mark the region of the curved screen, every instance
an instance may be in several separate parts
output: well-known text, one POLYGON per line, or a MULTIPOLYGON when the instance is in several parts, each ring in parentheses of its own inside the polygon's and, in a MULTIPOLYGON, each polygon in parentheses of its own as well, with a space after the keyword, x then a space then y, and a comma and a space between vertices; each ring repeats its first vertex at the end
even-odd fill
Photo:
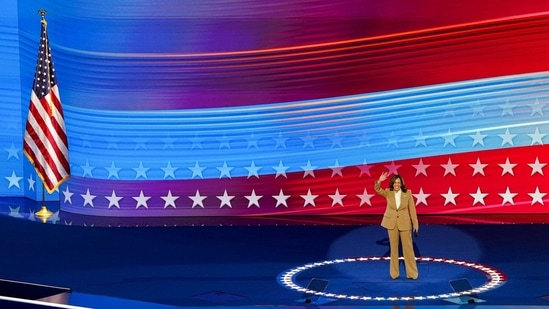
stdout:
MULTIPOLYGON (((373 183, 383 171, 401 174, 414 194, 419 214, 462 213, 522 213, 543 212, 549 187, 542 181, 549 158, 546 144, 549 131, 547 113, 549 70, 549 26, 546 2, 492 1, 460 1, 449 6, 433 0, 368 2, 367 1, 261 1, 138 1, 49 3, 48 28, 69 139, 71 178, 60 186, 59 194, 62 210, 74 213, 107 216, 204 216, 364 214, 384 212, 384 199, 375 195, 373 183)), ((31 34, 39 26, 35 16, 20 15, 31 34)), ((35 43, 27 47, 34 55, 35 43)), ((33 33, 27 41, 36 41, 33 33)))

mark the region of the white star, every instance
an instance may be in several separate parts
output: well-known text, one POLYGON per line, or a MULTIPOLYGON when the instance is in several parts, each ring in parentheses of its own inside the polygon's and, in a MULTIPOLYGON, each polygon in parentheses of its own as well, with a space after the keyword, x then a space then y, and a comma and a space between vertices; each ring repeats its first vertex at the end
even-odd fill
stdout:
POLYGON ((137 178, 142 177, 145 179, 148 179, 146 172, 151 168, 146 168, 143 166, 143 162, 140 162, 139 167, 135 168, 131 168, 136 172, 136 176, 135 179, 139 179, 137 178))
POLYGON ((310 135, 310 132, 308 132, 306 136, 300 139, 302 139, 304 143, 303 148, 307 148, 307 146, 308 146, 314 149, 315 148, 314 143, 315 138, 310 135))
POLYGON ((34 175, 30 174, 28 179, 27 180, 29 184, 29 190, 31 191, 35 191, 35 187, 34 186, 36 182, 33 178, 33 176, 34 175))
POLYGON ((105 196, 105 197, 109 202, 108 208, 114 207, 118 207, 116 208, 120 209, 119 201, 124 198, 116 195, 115 191, 113 190, 111 194, 111 196, 105 196))
POLYGON ((110 177, 114 177, 118 179, 119 179, 119 177, 118 172, 122 169, 116 167, 114 161, 111 161, 111 166, 106 168, 105 168, 108 172, 107 180, 108 179, 112 178, 110 177))
POLYGON ((261 195, 256 195, 255 190, 256 189, 253 189, 251 195, 247 196, 244 197, 247 199, 248 199, 248 208, 249 208, 253 205, 257 206, 257 208, 260 208, 259 201, 263 196, 261 195))
POLYGON ((533 145, 537 143, 541 145, 543 145, 543 141, 542 139, 548 134, 542 134, 540 133, 538 128, 536 126, 535 132, 532 134, 528 134, 532 140, 531 145, 533 145))
POLYGON ((163 178, 165 179, 169 177, 170 177, 173 179, 175 179, 175 174, 174 172, 179 168, 175 167, 173 167, 172 168, 170 160, 169 162, 168 160, 167 165, 167 166, 163 168, 161 168, 164 172, 164 176, 163 178))
POLYGON ((540 163, 538 157, 536 157, 536 159, 534 163, 528 164, 532 169, 531 176, 535 174, 536 173, 538 173, 543 176, 544 174, 542 169, 548 164, 544 163, 540 163))
POLYGON ((366 160, 364 160, 362 165, 359 165, 358 168, 360 169, 360 173, 359 177, 362 177, 363 174, 365 174, 371 177, 370 169, 372 168, 372 165, 368 165, 366 162, 366 160))
POLYGON ((337 145, 340 148, 342 148, 342 139, 339 135, 339 132, 336 132, 333 137, 330 137, 331 141, 332 141, 331 148, 335 148, 337 145))
POLYGON ((393 162, 392 160, 390 165, 385 165, 385 167, 389 170, 389 174, 394 174, 394 175, 398 174, 398 169, 403 165, 398 165, 393 162))
POLYGON ((451 103, 447 103, 445 111, 443 117, 447 117, 450 116, 455 117, 455 113, 451 103))
POLYGON ((338 188, 337 187, 335 194, 333 195, 329 195, 329 197, 333 200, 332 205, 333 208, 336 204, 340 204, 343 208, 343 199, 347 196, 345 195, 341 195, 338 188))
POLYGON ((274 139, 276 144, 275 145, 275 149, 281 148, 286 149, 286 144, 285 144, 288 138, 284 138, 282 134, 283 133, 279 133, 277 137, 275 138, 274 139))
POLYGON ((501 139, 502 137, 502 142, 501 146, 503 146, 507 143, 512 146, 514 146, 513 138, 517 137, 516 136, 516 134, 511 134, 508 128, 507 127, 505 134, 501 135, 501 134, 499 135, 501 139))
POLYGON ((14 186, 18 188, 20 188, 19 181, 24 177, 20 177, 16 176, 15 172, 16 171, 12 170, 12 175, 8 177, 4 177, 9 181, 8 188, 8 189, 14 186))
POLYGON ((8 153, 8 155, 7 160, 8 160, 13 157, 17 159, 19 159, 18 153, 19 151, 19 149, 14 146, 14 143, 11 143, 11 147, 9 148, 5 148, 5 149, 8 153))
POLYGON ((356 196, 361 199, 360 206, 361 208, 363 204, 366 203, 370 206, 372 206, 371 202, 371 198, 375 195, 373 194, 368 194, 367 190, 365 187, 364 190, 362 194, 356 196))
POLYGON ((476 115, 480 115, 481 117, 485 117, 484 112, 484 110, 485 106, 479 102, 479 100, 477 100, 477 102, 472 106, 471 106, 473 110, 473 119, 476 115))
POLYGON ((86 175, 89 175, 92 179, 93 177, 92 172, 95 167, 96 166, 90 166, 88 160, 86 160, 86 165, 80 167, 83 169, 83 173, 82 177, 86 177, 86 175))
POLYGON ((257 178, 259 178, 259 176, 258 171, 262 168, 256 166, 254 161, 252 159, 251 166, 249 167, 244 167, 247 171, 248 169, 248 174, 247 178, 254 176, 257 178))
POLYGON ((275 179, 279 177, 278 176, 282 175, 283 176, 286 178, 287 178, 286 171, 289 167, 283 165, 282 161, 279 161, 279 165, 275 167, 271 167, 276 171, 276 174, 275 179))
POLYGON ((333 176, 338 175, 342 177, 343 177, 342 172, 343 167, 340 166, 338 160, 336 159, 334 166, 330 166, 330 169, 332 169, 332 173, 331 177, 335 177, 333 176))
POLYGON ((426 169, 431 165, 427 164, 424 164, 421 158, 420 157, 419 163, 416 165, 412 165, 416 170, 415 176, 419 176, 417 175, 422 174, 426 176, 427 176, 427 174, 426 169))
POLYGON ((457 135, 452 133, 450 129, 448 129, 448 133, 447 133, 441 137, 445 138, 443 139, 445 140, 444 143, 443 147, 444 147, 449 144, 450 144, 455 147, 456 147, 455 143, 455 139, 459 136, 457 135))
POLYGON ((478 173, 483 174, 481 175, 485 176, 484 169, 488 164, 483 164, 480 162, 480 158, 477 158, 477 160, 475 164, 469 164, 474 170, 472 176, 476 175, 478 173))
POLYGON ((506 103, 499 106, 502 110, 501 118, 507 114, 511 115, 509 116, 514 116, 513 109, 516 105, 510 104, 508 98, 506 102, 506 103))
POLYGON ((391 145, 395 146, 395 148, 398 148, 398 137, 393 133, 395 132, 391 132, 391 134, 388 139, 387 145, 388 149, 391 145))
POLYGON ((542 205, 544 205, 543 197, 548 194, 546 193, 542 193, 539 191, 539 187, 536 187, 536 191, 533 193, 528 193, 532 199, 531 205, 534 205, 535 203, 539 203, 542 205))
POLYGON ((136 204, 136 208, 137 210, 140 206, 148 209, 147 201, 152 197, 148 196, 145 196, 143 190, 141 190, 139 196, 135 197, 131 197, 137 202, 136 204))
POLYGON ((516 193, 511 193, 509 189, 509 187, 507 187, 505 193, 499 193, 499 195, 503 198, 502 205, 505 205, 505 203, 509 203, 513 205, 514 205, 514 203, 513 198, 518 194, 516 193))
POLYGON ((17 218, 21 218, 25 217, 20 213, 20 206, 18 207, 13 208, 10 206, 8 206, 10 211, 9 214, 10 217, 17 218))
POLYGON ((204 208, 203 201, 207 196, 201 196, 199 191, 197 188, 195 195, 193 196, 189 196, 187 197, 194 201, 193 202, 192 208, 195 208, 195 206, 199 206, 203 208, 204 208))
POLYGON ((234 168, 232 167, 228 167, 226 162, 225 160, 222 167, 217 167, 217 168, 220 172, 219 180, 225 176, 228 176, 226 177, 231 178, 230 171, 234 168))
POLYGON ((542 104, 540 103, 538 98, 536 98, 535 103, 531 104, 528 104, 531 108, 532 109, 531 116, 533 116, 536 114, 543 116, 543 108, 544 108, 546 104, 542 104))
POLYGON ((473 205, 473 206, 478 203, 480 203, 483 205, 485 205, 484 198, 489 194, 485 193, 482 193, 479 186, 477 189, 476 193, 473 193, 469 195, 474 198, 473 205))
POLYGON ((140 138, 135 138, 134 141, 136 143, 135 150, 142 149, 147 150, 146 143, 148 140, 147 138, 139 137, 140 138))
POLYGON ((192 137, 188 139, 192 142, 191 149, 192 150, 196 148, 201 149, 202 149, 202 143, 203 139, 198 137, 199 136, 195 134, 195 137, 192 137))
POLYGON ((487 135, 482 134, 481 135, 480 130, 477 130, 475 134, 476 135, 469 135, 473 140, 473 142, 472 147, 473 147, 478 144, 482 145, 480 146, 485 146, 484 143, 484 139, 487 135))
POLYGON ((441 167, 443 167, 445 169, 444 176, 445 176, 450 173, 456 176, 455 169, 460 165, 458 164, 453 164, 451 160, 451 158, 449 158, 447 164, 442 164, 441 167))
POLYGON ((426 138, 423 134, 423 132, 420 128, 419 133, 419 135, 413 137, 417 140, 416 141, 415 147, 418 147, 420 145, 424 145, 422 146, 427 147, 426 140, 427 136, 426 138))
POLYGON ((307 166, 300 166, 300 168, 304 170, 304 174, 303 178, 304 178, 308 175, 309 175, 314 178, 315 178, 314 171, 317 167, 318 166, 312 166, 309 160, 307 161, 307 166))
POLYGON ((275 209, 276 208, 280 205, 282 205, 286 207, 288 207, 287 203, 287 199, 291 196, 289 195, 284 195, 283 191, 281 188, 280 191, 278 195, 273 195, 272 197, 276 199, 277 203, 276 201, 275 209))
POLYGON ((85 148, 92 148, 90 140, 90 136, 89 135, 85 135, 82 139, 82 147, 85 148))
POLYGON ((112 137, 106 138, 104 139, 108 142, 107 149, 118 149, 118 143, 119 139, 111 136, 112 137))
POLYGON ((418 205, 421 203, 425 204, 425 206, 428 206, 427 199, 431 194, 424 193, 422 188, 420 188, 420 190, 418 194, 413 194, 414 197, 416 197, 416 205, 418 205))
POLYGON ((504 164, 498 164, 502 169, 502 176, 508 173, 514 176, 513 168, 518 164, 514 164, 510 163, 508 156, 504 164))
POLYGON ((64 196, 64 203, 67 203, 72 204, 72 197, 74 193, 70 192, 68 186, 64 189, 66 190, 62 192, 64 196))
POLYGON ((254 148, 258 149, 258 147, 257 138, 254 137, 256 136, 252 133, 248 139, 248 144, 247 149, 254 148))
POLYGON ((194 167, 190 167, 188 168, 192 171, 192 175, 191 179, 194 179, 196 175, 197 176, 203 179, 202 171, 206 168, 204 167, 200 167, 198 161, 196 161, 194 167))
POLYGON ((58 224, 56 223, 60 221, 59 215, 59 211, 54 211, 56 212, 53 212, 51 217, 48 218, 48 221, 53 223, 54 224, 58 224))
POLYGON ((84 200, 83 207, 84 207, 89 204, 92 207, 94 207, 93 201, 96 197, 95 195, 91 195, 90 192, 89 187, 86 192, 86 194, 80 194, 81 196, 84 200))
POLYGON ((366 131, 367 130, 363 131, 362 137, 360 139, 361 142, 359 147, 370 147, 369 140, 370 139, 366 132, 366 131))
POLYGON ((175 149, 174 145, 173 145, 176 140, 177 139, 173 138, 168 134, 168 136, 164 138, 161 138, 161 141, 164 143, 163 150, 168 149, 175 149))
POLYGON ((312 190, 308 189, 307 195, 301 195, 301 199, 302 197, 304 200, 304 206, 302 207, 306 207, 307 205, 311 205, 314 207, 316 207, 314 200, 319 196, 317 195, 312 195, 311 191, 312 190))
POLYGON ((226 205, 227 206, 231 208, 232 208, 231 201, 234 197, 235 196, 229 196, 226 189, 225 188, 224 194, 221 196, 217 196, 217 198, 221 201, 220 205, 220 209, 221 208, 226 205))
POLYGON ((228 148, 226 149, 231 149, 230 143, 230 139, 225 134, 220 138, 220 142, 219 149, 228 148))
POLYGON ((169 206, 176 208, 175 202, 178 198, 179 200, 179 196, 173 196, 171 190, 169 190, 167 196, 161 196, 161 197, 165 202, 164 209, 165 209, 169 206))
POLYGON ((447 190, 449 191, 445 194, 441 194, 445 199, 444 206, 445 206, 449 203, 456 205, 456 203, 455 198, 460 195, 459 194, 453 193, 451 187, 447 190))

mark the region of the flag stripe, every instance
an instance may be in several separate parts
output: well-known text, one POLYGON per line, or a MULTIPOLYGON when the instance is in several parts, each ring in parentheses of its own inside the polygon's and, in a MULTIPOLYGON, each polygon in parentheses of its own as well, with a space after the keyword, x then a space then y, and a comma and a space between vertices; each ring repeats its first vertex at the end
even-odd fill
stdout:
MULTIPOLYGON (((33 92, 33 99, 37 100, 30 106, 30 113, 36 121, 37 119, 41 120, 33 123, 34 126, 39 126, 40 128, 39 132, 43 132, 41 137, 45 138, 44 143, 48 149, 45 150, 49 152, 54 152, 59 155, 68 151, 67 146, 67 139, 64 130, 64 123, 63 118, 59 116, 58 109, 53 109, 54 116, 49 115, 49 106, 46 99, 38 100, 33 92), (46 106, 46 109, 37 109, 38 105, 42 107, 46 106), (47 134, 50 132, 58 132, 55 134, 47 134)), ((69 166, 64 156, 54 158, 61 160, 63 166, 69 166)), ((53 102, 59 102, 59 100, 51 98, 53 102)))
POLYGON ((50 152, 46 149, 51 148, 47 146, 47 140, 45 140, 38 135, 33 127, 27 127, 28 137, 25 138, 25 150, 29 153, 33 153, 31 162, 34 164, 38 163, 39 167, 36 168, 40 170, 40 174, 47 176, 48 182, 48 188, 55 186, 51 179, 63 179, 67 174, 67 167, 62 164, 57 160, 58 156, 44 155, 50 153, 58 154, 55 152, 50 152))

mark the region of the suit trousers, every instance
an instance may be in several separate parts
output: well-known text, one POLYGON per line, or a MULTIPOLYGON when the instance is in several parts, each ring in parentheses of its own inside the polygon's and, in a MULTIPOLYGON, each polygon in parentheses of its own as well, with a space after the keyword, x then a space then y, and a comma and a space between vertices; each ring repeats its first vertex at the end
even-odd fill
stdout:
POLYGON ((412 239, 411 235, 412 235, 411 230, 407 230, 401 231, 397 228, 392 229, 387 229, 390 243, 390 275, 394 280, 400 276, 399 259, 399 242, 401 242, 405 265, 406 275, 407 278, 418 279, 418 270, 414 252, 412 239))

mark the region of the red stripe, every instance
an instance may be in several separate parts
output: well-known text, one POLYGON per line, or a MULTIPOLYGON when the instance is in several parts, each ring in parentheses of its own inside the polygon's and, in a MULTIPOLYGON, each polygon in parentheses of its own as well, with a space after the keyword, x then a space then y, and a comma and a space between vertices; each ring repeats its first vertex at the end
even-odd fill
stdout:
MULTIPOLYGON (((37 146, 37 150, 44 159, 45 163, 38 159, 37 154, 34 154, 30 146, 25 143, 25 149, 36 169, 41 177, 44 181, 45 185, 49 192, 53 191, 57 186, 61 180, 65 178, 69 172, 68 154, 61 150, 56 140, 60 140, 67 149, 67 139, 66 134, 62 126, 58 123, 56 118, 49 115, 42 115, 35 104, 40 104, 47 112, 50 108, 49 102, 44 99, 37 101, 31 100, 28 114, 34 118, 39 129, 38 133, 28 120, 26 127, 26 133, 37 146), (52 126, 52 130, 46 125, 45 120, 42 116, 48 117, 46 121, 51 121, 52 126), (47 170, 54 174, 53 178, 48 177, 47 170), (44 144, 40 137, 47 139, 48 145, 44 144), (60 162, 61 167, 57 165, 56 160, 60 162), (61 168, 64 168, 65 172, 62 172, 61 168)), ((51 96, 54 105, 61 111, 60 102, 55 95, 51 96)))
MULTIPOLYGON (((61 161, 63 166, 68 166, 68 162, 66 156, 62 151, 59 146, 55 138, 57 136, 61 141, 64 145, 66 149, 68 149, 66 133, 64 132, 63 127, 59 125, 56 118, 51 116, 50 114, 44 115, 40 114, 37 108, 31 102, 30 111, 36 120, 41 129, 41 134, 47 138, 51 146, 55 147, 54 151, 61 161), (43 116, 48 117, 45 119, 49 120, 53 127, 53 131, 50 131, 45 122, 39 120, 44 119, 43 116)), ((45 99, 41 99, 40 102, 42 106, 47 110, 51 109, 48 103, 45 99)), ((43 148, 41 151, 45 153, 43 148)), ((51 97, 55 99, 55 96, 51 97)))
POLYGON ((53 179, 53 180, 48 177, 47 176, 44 167, 45 166, 41 164, 36 156, 36 154, 32 151, 30 146, 25 142, 24 145, 24 151, 26 155, 35 168, 39 177, 41 178, 44 183, 44 185, 48 191, 49 192, 53 191, 52 187, 55 187, 55 183, 57 182, 57 179, 53 179))
POLYGON ((25 148, 28 152, 33 153, 31 162, 32 161, 42 178, 46 182, 45 186, 49 189, 52 189, 58 181, 64 177, 60 172, 57 166, 54 162, 53 157, 58 157, 60 153, 52 153, 47 150, 45 145, 42 142, 33 128, 29 125, 27 128, 26 132, 37 146, 36 151, 43 157, 45 162, 39 161, 37 154, 34 154, 31 147, 25 143, 25 148), (50 171, 54 174, 54 178, 50 178, 46 172, 46 170, 50 171))

